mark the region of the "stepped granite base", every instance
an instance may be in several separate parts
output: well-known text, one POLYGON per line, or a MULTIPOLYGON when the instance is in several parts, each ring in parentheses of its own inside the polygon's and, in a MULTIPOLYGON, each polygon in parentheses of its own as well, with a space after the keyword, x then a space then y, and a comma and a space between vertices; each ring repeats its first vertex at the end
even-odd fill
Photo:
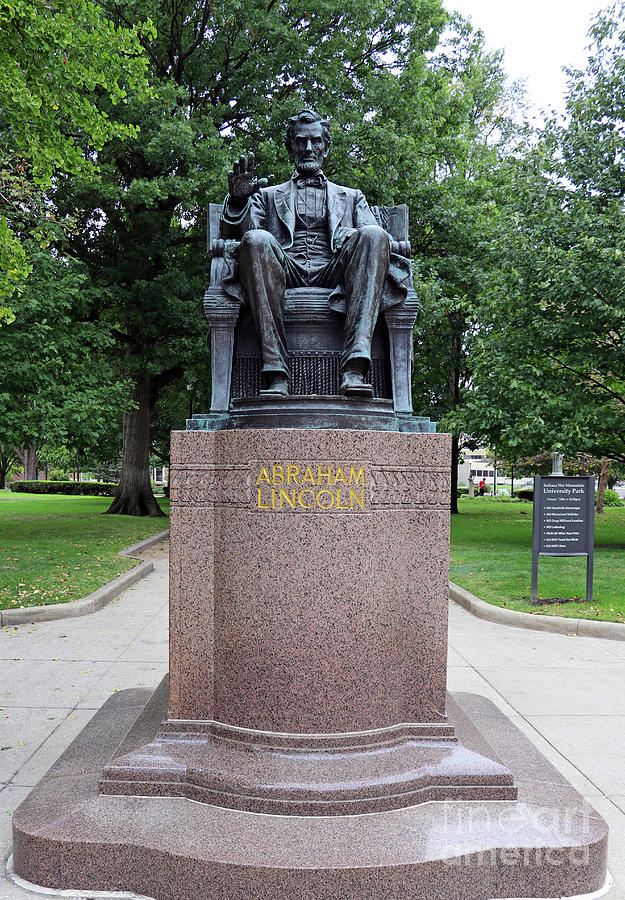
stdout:
POLYGON ((606 824, 490 702, 472 695, 446 696, 449 530, 450 436, 393 431, 271 428, 179 432, 172 435, 169 681, 153 693, 132 689, 110 699, 14 816, 14 865, 17 876, 46 887, 135 892, 159 900, 489 900, 493 898, 578 896, 599 891, 606 881, 606 824))
POLYGON ((137 689, 120 692, 109 700, 16 812, 14 819, 14 869, 21 878, 47 888, 133 892, 159 900, 421 900, 485 900, 508 897, 567 897, 599 892, 606 880, 607 827, 601 818, 496 707, 478 695, 457 694, 448 698, 449 718, 462 744, 474 753, 498 758, 513 774, 519 791, 519 800, 430 802, 378 813, 327 816, 267 815, 171 797, 113 796, 98 792, 102 773, 115 755, 138 749, 154 736, 166 711, 167 692, 162 686, 150 704, 150 691, 137 689))

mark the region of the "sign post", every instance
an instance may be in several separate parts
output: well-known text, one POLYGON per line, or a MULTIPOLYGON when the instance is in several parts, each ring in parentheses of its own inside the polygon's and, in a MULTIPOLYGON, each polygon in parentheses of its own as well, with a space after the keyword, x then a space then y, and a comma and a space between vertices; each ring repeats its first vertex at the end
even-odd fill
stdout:
POLYGON ((586 602, 592 602, 594 547, 594 476, 534 476, 533 538, 531 603, 537 604, 538 600, 538 556, 587 556, 586 602))

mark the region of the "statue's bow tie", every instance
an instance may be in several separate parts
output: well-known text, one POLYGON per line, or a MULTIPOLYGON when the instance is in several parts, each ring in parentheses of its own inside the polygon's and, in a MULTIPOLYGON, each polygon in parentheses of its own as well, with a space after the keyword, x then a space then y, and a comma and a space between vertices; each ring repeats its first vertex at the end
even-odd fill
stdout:
POLYGON ((325 187, 325 178, 321 175, 315 175, 308 177, 298 177, 296 180, 296 184, 298 188, 309 187, 325 187))

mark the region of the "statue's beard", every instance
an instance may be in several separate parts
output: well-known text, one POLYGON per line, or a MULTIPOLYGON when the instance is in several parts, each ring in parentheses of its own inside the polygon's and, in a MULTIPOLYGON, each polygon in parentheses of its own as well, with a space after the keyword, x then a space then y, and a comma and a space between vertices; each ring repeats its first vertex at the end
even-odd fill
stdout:
POLYGON ((321 170, 322 160, 313 159, 311 160, 296 160, 295 166, 299 174, 304 175, 309 175, 314 174, 321 170))

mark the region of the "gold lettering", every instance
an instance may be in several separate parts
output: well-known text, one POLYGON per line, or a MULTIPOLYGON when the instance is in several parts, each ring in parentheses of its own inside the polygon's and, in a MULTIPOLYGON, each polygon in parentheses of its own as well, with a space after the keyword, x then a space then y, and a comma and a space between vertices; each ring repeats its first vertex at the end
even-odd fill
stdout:
POLYGON ((287 465, 287 484, 296 483, 294 484, 299 484, 297 476, 299 475, 300 467, 297 465, 287 465))
POLYGON ((349 484, 353 483, 352 481, 356 484, 365 484, 364 473, 364 469, 361 465, 357 473, 353 465, 350 467, 349 484))
POLYGON ((344 474, 341 465, 337 469, 334 479, 334 484, 340 481, 341 483, 346 485, 347 481, 344 474))
POLYGON ((339 511, 358 509, 364 510, 365 492, 365 475, 364 466, 350 466, 348 475, 346 466, 329 464, 325 465, 305 466, 293 464, 273 464, 261 467, 256 481, 257 491, 257 509, 262 510, 305 509, 309 510, 317 507, 323 510, 335 509, 339 511), (265 484, 271 487, 271 494, 262 490, 265 484), (298 487, 278 487, 282 485, 303 486, 298 492, 298 487), (306 484, 320 488, 316 492, 306 484), (349 503, 347 497, 347 485, 349 485, 349 503), (338 484, 346 487, 333 487, 338 484))
POLYGON ((316 501, 318 506, 323 509, 329 509, 333 507, 335 502, 335 496, 333 492, 327 489, 323 489, 318 491, 316 497, 316 501), (330 499, 330 503, 327 505, 325 505, 321 502, 320 497, 325 494, 329 495, 330 499))
POLYGON ((314 496, 314 492, 309 488, 305 488, 300 491, 298 497, 298 501, 299 505, 306 509, 310 509, 314 508, 314 501, 310 504, 305 504, 302 499, 303 495, 309 493, 314 496))
POLYGON ((360 498, 357 492, 350 488, 350 508, 354 508, 354 502, 362 509, 364 510, 364 489, 362 489, 360 493, 360 498))
POLYGON ((349 505, 341 505, 341 488, 337 488, 336 493, 336 508, 342 510, 347 510, 351 508, 349 505))
POLYGON ((272 506, 262 504, 262 487, 258 487, 258 509, 270 509, 271 507, 272 506))
POLYGON ((296 489, 293 489, 291 497, 288 492, 282 488, 280 488, 279 493, 279 503, 281 510, 283 507, 283 501, 285 501, 290 505, 293 510, 296 506, 296 489))

